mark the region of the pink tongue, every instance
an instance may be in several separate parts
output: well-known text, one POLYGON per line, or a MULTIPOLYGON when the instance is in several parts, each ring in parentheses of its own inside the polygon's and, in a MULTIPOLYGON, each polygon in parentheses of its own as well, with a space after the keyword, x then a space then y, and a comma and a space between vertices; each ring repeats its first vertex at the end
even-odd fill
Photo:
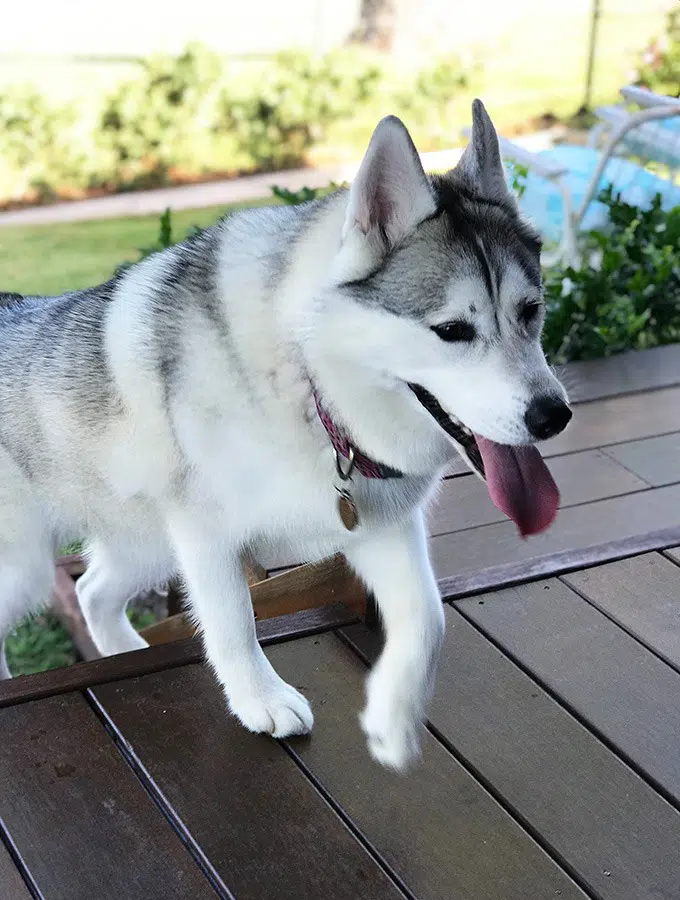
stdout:
POLYGON ((541 532, 552 523, 556 515, 560 499, 559 491, 549 471, 538 450, 533 446, 511 446, 499 444, 475 434, 484 465, 488 490, 494 504, 516 523, 522 537, 541 532))

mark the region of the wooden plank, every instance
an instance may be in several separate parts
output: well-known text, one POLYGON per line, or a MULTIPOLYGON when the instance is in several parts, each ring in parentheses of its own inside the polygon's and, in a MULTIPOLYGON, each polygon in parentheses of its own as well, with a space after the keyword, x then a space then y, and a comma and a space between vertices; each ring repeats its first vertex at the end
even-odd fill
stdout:
POLYGON ((624 394, 649 391, 680 384, 680 347, 676 344, 639 351, 629 351, 610 357, 593 360, 574 362, 559 368, 558 375, 568 387, 571 403, 581 403, 624 394))
MULTIPOLYGON (((680 815, 638 776, 455 611, 447 607, 447 629, 430 719, 438 733, 451 743, 473 769, 551 849, 601 900, 641 900, 645 898, 676 898, 680 875, 680 815)), ((376 638, 361 625, 342 629, 371 656, 376 652, 376 638)))
POLYGON ((438 582, 441 595, 445 600, 452 600, 502 587, 506 587, 565 573, 653 551, 664 550, 674 544, 680 536, 680 526, 589 546, 553 552, 524 561, 502 564, 442 579, 438 582))
MULTIPOLYGON (((640 478, 599 451, 585 451, 549 460, 549 467, 560 489, 563 507, 625 494, 645 489, 649 486, 640 478)), ((440 489, 437 499, 430 511, 428 521, 430 534, 434 536, 458 531, 505 520, 505 516, 492 504, 485 484, 479 479, 471 475, 446 480, 440 489)))
POLYGON ((0 710, 0 782, 12 789, 0 791, 0 817, 43 896, 52 900, 121 900, 150 900, 215 898, 214 891, 161 813, 127 766, 81 695, 72 694, 0 710))
POLYGON ((520 900, 543 897, 583 897, 581 891, 439 743, 427 734, 421 763, 405 777, 384 770, 370 759, 356 717, 363 700, 364 665, 331 634, 274 647, 267 653, 279 672, 305 690, 317 712, 314 734, 309 738, 287 742, 294 753, 352 820, 415 897, 431 900, 520 900))
POLYGON ((678 547, 673 547, 666 550, 664 555, 666 556, 680 566, 680 546, 676 546, 678 547))
POLYGON ((680 568, 659 554, 652 553, 564 575, 562 580, 577 591, 640 641, 675 667, 680 669, 680 568))
POLYGON ((0 900, 31 900, 32 896, 11 857, 9 853, 0 842, 0 900))
POLYGON ((557 579, 507 589, 479 598, 457 601, 456 605, 494 640, 551 690, 669 796, 680 802, 680 687, 680 675, 557 579))
POLYGON ((199 666, 191 666, 94 688, 92 692, 129 752, 141 763, 146 781, 175 810, 229 891, 240 900, 290 897, 298 900, 328 898, 397 898, 403 896, 282 748, 269 738, 252 735, 227 714, 222 693, 209 673, 199 666))
POLYGON ((676 433, 625 443, 606 448, 606 453, 652 486, 658 486, 680 482, 680 433, 676 433))
POLYGON ((479 571, 488 567, 529 560, 556 552, 585 548, 612 541, 618 541, 653 531, 680 527, 680 485, 646 490, 637 494, 602 500, 561 510, 553 526, 546 532, 526 540, 520 538, 513 523, 507 520, 503 522, 456 533, 453 537, 445 535, 435 537, 430 541, 431 555, 438 578, 443 579, 479 571))
POLYGON ((680 419, 680 388, 673 387, 646 394, 629 395, 580 405, 575 410, 573 419, 565 431, 558 437, 541 445, 544 456, 551 456, 588 449, 599 448, 609 445, 668 433, 680 419))
MULTIPOLYGON (((200 640, 186 639, 162 644, 145 649, 53 670, 0 681, 0 708, 27 701, 56 695, 110 681, 184 665, 202 660, 203 652, 200 640)), ((298 636, 313 634, 357 621, 357 616, 343 604, 338 603, 319 609, 309 610, 293 615, 270 619, 256 623, 258 638, 264 645, 298 636)))

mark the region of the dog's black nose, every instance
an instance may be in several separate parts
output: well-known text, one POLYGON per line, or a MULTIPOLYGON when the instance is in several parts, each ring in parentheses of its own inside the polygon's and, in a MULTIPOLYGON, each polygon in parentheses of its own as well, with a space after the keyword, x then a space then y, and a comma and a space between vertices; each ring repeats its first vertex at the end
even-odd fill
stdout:
POLYGON ((572 417, 572 412, 567 404, 563 400, 548 396, 541 396, 532 400, 525 414, 525 423, 532 437, 537 440, 545 440, 558 434, 564 430, 572 417))

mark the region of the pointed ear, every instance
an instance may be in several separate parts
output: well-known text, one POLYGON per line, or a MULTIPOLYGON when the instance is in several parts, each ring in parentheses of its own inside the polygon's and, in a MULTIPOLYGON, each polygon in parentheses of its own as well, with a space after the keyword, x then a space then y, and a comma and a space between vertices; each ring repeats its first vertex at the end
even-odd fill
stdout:
POLYGON ((470 183, 476 193, 489 200, 496 202, 514 202, 514 198, 508 188, 496 130, 483 104, 479 99, 474 99, 472 107, 473 124, 470 140, 461 157, 454 171, 470 183))
POLYGON ((374 250, 390 251, 422 221, 435 212, 436 207, 429 181, 423 169, 418 153, 404 124, 396 117, 390 116, 381 120, 372 137, 368 148, 351 188, 343 232, 343 240, 364 236, 374 245, 374 250))

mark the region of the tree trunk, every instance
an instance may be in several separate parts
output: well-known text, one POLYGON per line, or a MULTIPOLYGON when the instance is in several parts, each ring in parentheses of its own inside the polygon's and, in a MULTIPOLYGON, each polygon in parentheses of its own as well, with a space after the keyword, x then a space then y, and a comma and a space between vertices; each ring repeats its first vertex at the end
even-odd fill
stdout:
POLYGON ((382 52, 390 52, 393 46, 396 28, 397 10, 397 0, 362 0, 359 24, 350 37, 350 41, 354 43, 360 43, 382 52))

